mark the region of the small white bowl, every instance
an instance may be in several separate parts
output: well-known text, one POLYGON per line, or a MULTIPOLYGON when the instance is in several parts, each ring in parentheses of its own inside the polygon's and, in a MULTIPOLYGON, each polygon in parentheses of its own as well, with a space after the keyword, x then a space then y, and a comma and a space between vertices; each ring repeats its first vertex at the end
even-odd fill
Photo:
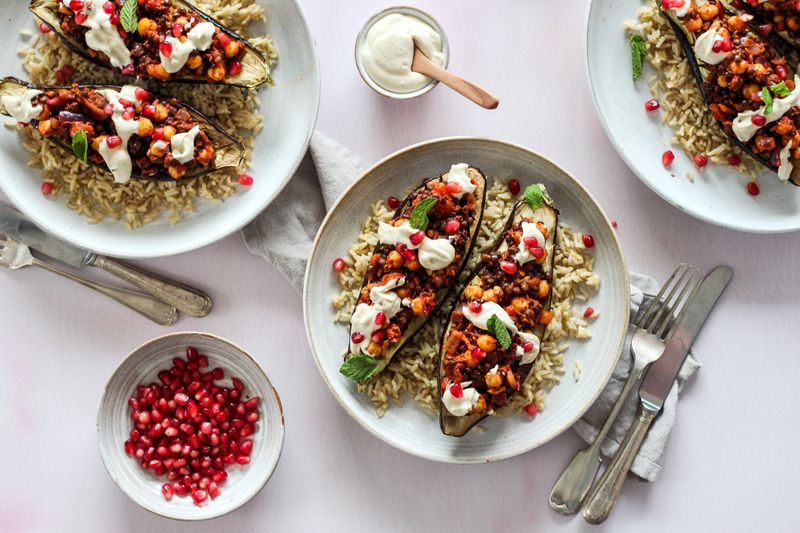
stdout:
POLYGON ((137 504, 160 516, 182 520, 203 520, 221 516, 238 508, 255 496, 269 480, 277 464, 283 447, 284 431, 283 413, 280 399, 268 377, 253 357, 241 348, 226 340, 206 333, 173 333, 150 341, 133 351, 120 365, 108 381, 97 415, 97 437, 100 454, 107 471, 119 488, 137 504), (238 377, 245 385, 244 397, 260 396, 261 400, 259 406, 260 418, 252 438, 254 443, 250 463, 243 466, 231 465, 227 471, 229 477, 221 486, 221 495, 200 507, 196 506, 190 496, 182 497, 174 496, 170 502, 164 498, 160 488, 167 480, 141 468, 135 459, 126 454, 123 447, 132 427, 129 415, 128 399, 134 395, 137 384, 158 382, 157 372, 172 366, 173 357, 185 357, 185 351, 190 345, 209 358, 209 368, 220 367, 225 371, 225 379, 219 382, 231 387, 230 377, 238 377))
POLYGON ((361 52, 368 32, 377 21, 388 15, 397 13, 416 17, 430 26, 441 36, 443 61, 442 68, 447 68, 449 63, 449 43, 445 32, 438 22, 428 13, 416 8, 405 6, 395 6, 383 10, 369 18, 357 36, 355 47, 355 60, 358 72, 367 85, 377 93, 387 97, 404 100, 420 96, 432 90, 439 82, 433 79, 426 85, 415 91, 404 93, 399 93, 385 89, 372 79, 364 66, 361 52))

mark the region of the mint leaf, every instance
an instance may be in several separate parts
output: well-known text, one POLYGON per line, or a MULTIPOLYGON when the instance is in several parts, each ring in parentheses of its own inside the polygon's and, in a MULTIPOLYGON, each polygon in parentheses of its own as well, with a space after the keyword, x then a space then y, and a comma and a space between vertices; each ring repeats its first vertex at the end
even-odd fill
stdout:
POLYGON ((643 71, 644 59, 646 52, 646 43, 644 38, 640 35, 633 35, 630 39, 630 44, 632 68, 632 77, 634 81, 638 80, 641 76, 643 71))
POLYGON ((86 162, 88 155, 88 138, 86 132, 82 130, 78 130, 75 134, 72 139, 72 148, 74 153, 81 161, 86 162))
POLYGON ((782 80, 780 83, 773 85, 769 87, 770 91, 776 95, 781 97, 785 97, 789 95, 791 91, 789 89, 786 85, 782 80))
POLYGON ((540 184, 535 184, 527 187, 524 192, 524 200, 534 211, 542 207, 544 203, 544 187, 540 184))
POLYGON ((429 221, 428 214, 438 201, 438 199, 434 197, 429 197, 417 204, 414 208, 411 215, 409 223, 412 227, 423 231, 427 228, 429 221))
POLYGON ((362 355, 356 355, 347 359, 340 367, 340 373, 349 379, 359 383, 366 381, 373 377, 378 372, 378 366, 373 357, 362 355))
POLYGON ((763 101, 765 105, 765 109, 764 114, 767 115, 771 113, 773 108, 773 99, 769 89, 764 87, 761 92, 762 101, 763 101))
POLYGON ((490 332, 493 333, 497 340, 505 350, 510 347, 512 340, 507 328, 498 317, 495 313, 487 320, 487 327, 490 332))
POLYGON ((129 33, 135 32, 137 30, 138 22, 137 10, 138 2, 137 0, 126 0, 122 6, 119 15, 121 24, 124 30, 129 33))

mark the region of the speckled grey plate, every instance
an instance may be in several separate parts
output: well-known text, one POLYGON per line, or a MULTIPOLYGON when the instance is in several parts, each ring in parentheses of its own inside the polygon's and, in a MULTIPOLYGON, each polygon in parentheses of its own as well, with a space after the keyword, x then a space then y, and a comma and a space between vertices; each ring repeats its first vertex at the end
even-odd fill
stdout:
POLYGON ((578 181, 545 157, 522 147, 494 140, 471 138, 448 138, 417 144, 391 155, 367 171, 346 191, 325 219, 317 235, 306 273, 304 300, 304 314, 308 339, 320 372, 337 400, 366 429, 388 443, 411 454, 437 461, 457 463, 473 463, 499 460, 512 457, 536 448, 569 428, 593 403, 608 380, 618 359, 628 324, 629 304, 628 274, 620 246, 610 222, 592 197, 578 181), (440 174, 461 161, 479 167, 487 176, 507 179, 513 176, 524 186, 537 182, 544 183, 561 212, 560 221, 595 236, 595 270, 602 279, 602 287, 588 302, 601 313, 591 324, 592 340, 572 342, 565 355, 565 377, 548 395, 545 409, 532 420, 520 416, 492 417, 462 438, 447 437, 440 432, 438 420, 425 413, 409 399, 403 406, 392 405, 383 418, 378 418, 371 402, 357 391, 355 385, 338 372, 348 340, 347 328, 333 322, 334 314, 331 299, 340 289, 330 266, 334 258, 345 255, 348 248, 357 238, 360 225, 369 214, 369 204, 392 195, 402 197, 424 177, 440 174), (581 378, 576 382, 572 376, 572 368, 577 360, 582 364, 581 378))
POLYGON ((97 438, 100 454, 107 471, 119 488, 135 502, 146 509, 161 516, 183 520, 202 520, 217 517, 233 511, 254 497, 269 480, 278 462, 283 447, 284 433, 283 412, 279 396, 264 371, 251 355, 227 340, 206 333, 175 333, 156 338, 136 349, 121 363, 108 382, 97 414, 97 438), (231 387, 230 377, 238 377, 245 385, 245 397, 259 396, 261 400, 259 408, 260 416, 255 434, 251 437, 254 443, 250 463, 244 466, 232 465, 228 468, 228 479, 220 486, 222 494, 201 507, 195 506, 191 497, 173 497, 171 501, 166 501, 161 492, 161 487, 167 480, 142 469, 123 449, 124 442, 129 438, 130 424, 128 401, 140 383, 158 382, 157 373, 163 369, 170 368, 174 357, 184 357, 187 346, 194 347, 209 358, 209 368, 220 367, 225 371, 225 379, 221 383, 231 387))

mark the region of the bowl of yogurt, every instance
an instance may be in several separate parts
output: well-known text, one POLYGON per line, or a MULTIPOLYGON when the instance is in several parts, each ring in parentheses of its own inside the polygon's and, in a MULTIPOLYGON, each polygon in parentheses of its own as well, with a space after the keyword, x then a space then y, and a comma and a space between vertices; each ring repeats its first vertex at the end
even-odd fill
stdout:
POLYGON ((420 96, 430 91, 439 82, 430 77, 411 71, 415 45, 433 62, 443 68, 448 67, 449 55, 449 44, 445 33, 437 21, 427 13, 415 8, 404 6, 394 6, 386 9, 374 15, 367 21, 357 37, 355 47, 355 58, 358 71, 367 85, 379 94, 396 99, 408 99, 420 96))

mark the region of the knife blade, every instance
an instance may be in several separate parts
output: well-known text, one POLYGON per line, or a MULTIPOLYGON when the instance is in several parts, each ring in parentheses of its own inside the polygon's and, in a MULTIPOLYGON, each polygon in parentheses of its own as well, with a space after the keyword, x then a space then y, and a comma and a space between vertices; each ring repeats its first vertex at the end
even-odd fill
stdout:
POLYGON ((678 374, 693 342, 720 296, 732 279, 732 270, 724 265, 716 268, 705 277, 688 300, 682 317, 670 338, 662 355, 649 369, 640 386, 639 395, 643 407, 655 412, 660 411, 672 385, 678 374))
POLYGON ((0 204, 0 232, 27 245, 31 248, 63 263, 79 268, 91 263, 94 258, 94 253, 65 242, 45 232, 26 216, 5 205, 0 204))

